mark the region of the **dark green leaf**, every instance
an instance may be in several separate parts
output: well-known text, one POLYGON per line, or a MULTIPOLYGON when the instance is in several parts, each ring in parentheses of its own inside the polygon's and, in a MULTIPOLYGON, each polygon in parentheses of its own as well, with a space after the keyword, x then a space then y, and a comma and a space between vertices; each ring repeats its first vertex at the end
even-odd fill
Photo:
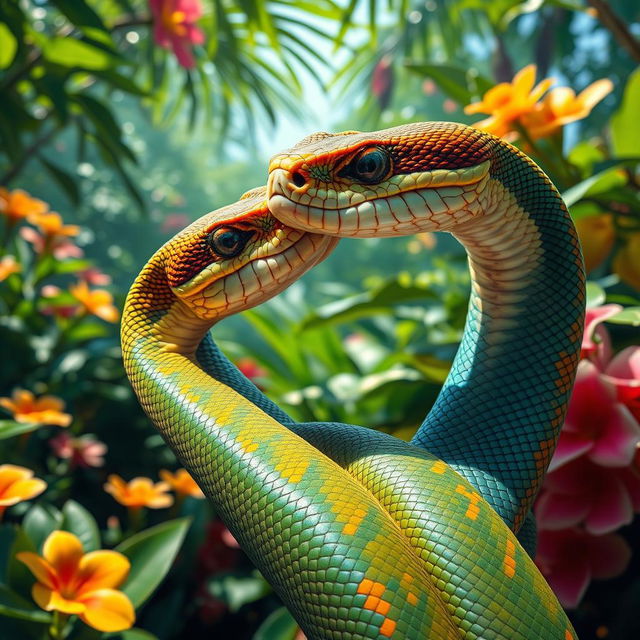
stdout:
POLYGON ((589 177, 568 189, 562 195, 563 199, 568 207, 570 207, 586 197, 597 195, 605 192, 615 187, 626 184, 627 178, 624 172, 616 166, 589 177))
POLYGON ((253 636, 253 640, 294 640, 299 630, 299 626, 285 607, 281 607, 269 615, 253 636))
POLYGON ((105 636, 111 640, 158 640, 157 636, 143 629, 137 628, 134 628, 124 631, 113 634, 105 636))
POLYGON ((271 591, 271 588, 262 576, 257 571, 251 575, 223 574, 218 574, 208 581, 207 586, 210 593, 215 597, 225 602, 232 613, 236 612, 245 604, 261 599, 271 591))
POLYGON ((43 426, 42 424, 34 423, 20 423, 9 420, 0 420, 0 440, 10 438, 21 434, 30 432, 43 426))
POLYGON ((94 27, 106 31, 106 28, 100 16, 83 0, 52 0, 52 3, 75 25, 83 27, 94 27))
POLYGON ((136 609, 145 602, 157 587, 170 569, 183 541, 190 524, 190 519, 182 518, 163 523, 136 534, 119 545, 115 549, 128 557, 131 562, 131 570, 128 578, 122 589, 130 598, 136 609))
POLYGON ((27 534, 22 525, 17 531, 9 552, 9 559, 7 573, 7 578, 8 586, 20 595, 26 598, 31 598, 31 588, 35 581, 33 575, 26 565, 18 560, 16 556, 19 552, 26 551, 38 553, 38 550, 27 534))
POLYGON ((61 528, 76 535, 82 543, 85 552, 93 551, 100 548, 100 536, 98 527, 94 518, 88 510, 74 500, 69 500, 64 505, 62 509, 63 517, 61 528))
POLYGON ((23 520, 23 528, 25 532, 34 545, 36 549, 40 549, 48 535, 54 531, 60 529, 63 521, 63 516, 61 512, 51 505, 43 504, 45 505, 37 504, 30 508, 23 520))
POLYGON ((38 155, 41 162, 46 168, 68 197, 72 204, 77 206, 80 202, 80 194, 78 186, 75 179, 67 172, 61 169, 49 161, 41 155, 38 155))
POLYGON ((5 585, 0 583, 0 616, 6 616, 35 623, 45 624, 49 624, 52 618, 51 614, 44 611, 38 608, 5 585))

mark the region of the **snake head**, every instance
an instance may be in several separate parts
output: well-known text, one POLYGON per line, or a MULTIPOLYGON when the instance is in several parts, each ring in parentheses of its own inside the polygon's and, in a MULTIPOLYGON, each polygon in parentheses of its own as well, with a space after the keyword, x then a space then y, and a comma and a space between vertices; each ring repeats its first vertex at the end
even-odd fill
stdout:
POLYGON ((305 272, 328 255, 336 245, 337 240, 286 226, 271 215, 266 205, 264 186, 247 193, 236 203, 207 214, 175 236, 164 248, 166 277, 173 294, 180 300, 200 319, 212 321, 252 307, 274 296, 295 281, 305 272))
POLYGON ((273 157, 270 165, 267 191, 270 211, 282 222, 301 229, 340 236, 391 236, 438 230, 449 231, 456 225, 479 214, 481 209, 478 199, 488 180, 496 137, 456 123, 432 122, 411 124, 371 133, 347 132, 336 134, 318 133, 306 138, 290 149, 273 157))

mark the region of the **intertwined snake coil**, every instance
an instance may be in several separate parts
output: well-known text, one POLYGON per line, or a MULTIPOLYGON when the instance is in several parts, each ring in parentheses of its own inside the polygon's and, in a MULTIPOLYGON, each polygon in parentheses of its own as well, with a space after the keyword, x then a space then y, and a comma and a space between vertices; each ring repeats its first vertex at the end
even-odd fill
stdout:
POLYGON ((577 366, 584 313, 584 268, 575 231, 559 194, 541 170, 519 150, 490 135, 453 123, 417 123, 373 133, 314 134, 272 160, 268 186, 248 193, 237 203, 206 215, 166 243, 143 268, 128 296, 121 330, 126 371, 144 408, 182 462, 196 478, 235 537, 267 578, 311 640, 488 638, 572 640, 576 636, 559 603, 516 537, 528 514, 555 447, 577 366), (339 237, 404 235, 423 231, 450 231, 467 249, 473 288, 463 340, 441 394, 411 444, 362 427, 332 423, 296 423, 237 371, 211 340, 207 330, 220 319, 269 299, 330 253, 339 237))

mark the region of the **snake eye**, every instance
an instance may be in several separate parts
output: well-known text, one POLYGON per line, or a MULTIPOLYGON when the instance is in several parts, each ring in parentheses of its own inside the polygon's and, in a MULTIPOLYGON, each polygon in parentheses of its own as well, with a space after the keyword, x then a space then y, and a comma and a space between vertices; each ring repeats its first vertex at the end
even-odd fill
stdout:
POLYGON ((388 155, 378 147, 374 147, 366 149, 341 170, 338 175, 342 177, 351 177, 362 183, 369 184, 377 183, 383 180, 389 172, 390 162, 388 155))
POLYGON ((229 258, 236 256, 243 250, 249 239, 253 235, 253 231, 248 231, 232 227, 219 227, 211 232, 208 239, 211 249, 218 255, 229 258))

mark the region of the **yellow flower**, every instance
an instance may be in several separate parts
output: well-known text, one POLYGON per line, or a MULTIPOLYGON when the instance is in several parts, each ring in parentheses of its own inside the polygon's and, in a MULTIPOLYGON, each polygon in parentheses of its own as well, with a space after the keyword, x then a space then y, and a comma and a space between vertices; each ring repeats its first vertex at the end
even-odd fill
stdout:
POLYGON ((553 78, 546 78, 535 86, 536 65, 532 64, 525 67, 516 74, 511 83, 507 82, 500 83, 485 93, 481 101, 466 106, 464 110, 466 114, 485 113, 490 114, 490 118, 474 124, 474 127, 499 135, 503 135, 509 131, 509 125, 534 109, 535 104, 553 82, 553 78))
POLYGON ((84 281, 80 281, 76 285, 72 285, 69 289, 71 295, 81 303, 82 310, 86 313, 94 315, 108 322, 116 322, 119 317, 119 313, 117 309, 113 304, 113 297, 108 291, 101 289, 90 290, 88 284, 84 281))
POLYGON ((72 422, 72 416, 64 412, 65 404, 60 398, 49 395, 42 396, 36 399, 32 392, 22 389, 14 389, 11 398, 4 397, 0 399, 0 405, 13 414, 14 420, 21 423, 48 424, 66 427, 72 422))
POLYGON ((17 273, 21 271, 21 265, 17 261, 15 257, 11 255, 4 255, 0 260, 0 282, 3 281, 11 275, 17 273))
POLYGON ((128 575, 130 567, 129 560, 119 552, 107 550, 92 551, 84 555, 82 543, 74 534, 64 531, 53 531, 44 542, 42 557, 33 552, 21 552, 16 555, 17 559, 24 563, 38 580, 32 587, 32 598, 42 609, 78 615, 83 622, 99 631, 114 632, 131 628, 135 620, 134 608, 128 597, 116 588, 122 584, 128 575))
POLYGON ((15 504, 32 498, 42 493, 45 489, 47 485, 43 480, 33 477, 33 473, 30 469, 19 466, 8 464, 4 464, 0 466, 0 518, 6 509, 6 508, 15 504))
POLYGON ((587 117, 595 105, 610 93, 613 89, 613 83, 608 79, 600 79, 590 85, 576 96, 574 90, 568 87, 559 87, 552 89, 532 111, 523 115, 522 122, 531 137, 535 139, 551 135, 566 124, 587 117))
POLYGON ((618 251, 613 263, 613 271, 619 275, 622 280, 639 291, 640 291, 640 231, 629 235, 624 246, 618 251))
POLYGON ((104 486, 105 491, 111 494, 117 502, 125 506, 135 508, 145 507, 154 508, 164 508, 173 505, 173 497, 167 493, 170 487, 166 482, 159 482, 154 484, 151 479, 144 477, 137 477, 127 483, 122 478, 115 474, 108 475, 108 481, 104 486))
POLYGON ((160 470, 160 477, 178 494, 184 496, 190 496, 196 498, 205 498, 204 494, 190 474, 184 469, 180 469, 175 472, 175 474, 167 470, 160 470))
POLYGON ((587 273, 598 267, 607 257, 612 249, 615 239, 615 229, 613 223, 613 218, 611 214, 606 214, 602 215, 590 215, 576 220, 575 224, 580 240, 585 261, 585 265, 587 273))
POLYGON ((50 238, 62 236, 69 237, 79 235, 80 227, 76 225, 65 225, 60 214, 53 212, 43 213, 29 216, 29 220, 33 225, 37 226, 44 235, 50 238))
POLYGON ((48 210, 48 206, 45 202, 31 197, 28 193, 19 189, 10 191, 3 187, 0 187, 0 211, 8 220, 9 224, 14 224, 20 220, 30 216, 36 216, 44 213, 48 210))

